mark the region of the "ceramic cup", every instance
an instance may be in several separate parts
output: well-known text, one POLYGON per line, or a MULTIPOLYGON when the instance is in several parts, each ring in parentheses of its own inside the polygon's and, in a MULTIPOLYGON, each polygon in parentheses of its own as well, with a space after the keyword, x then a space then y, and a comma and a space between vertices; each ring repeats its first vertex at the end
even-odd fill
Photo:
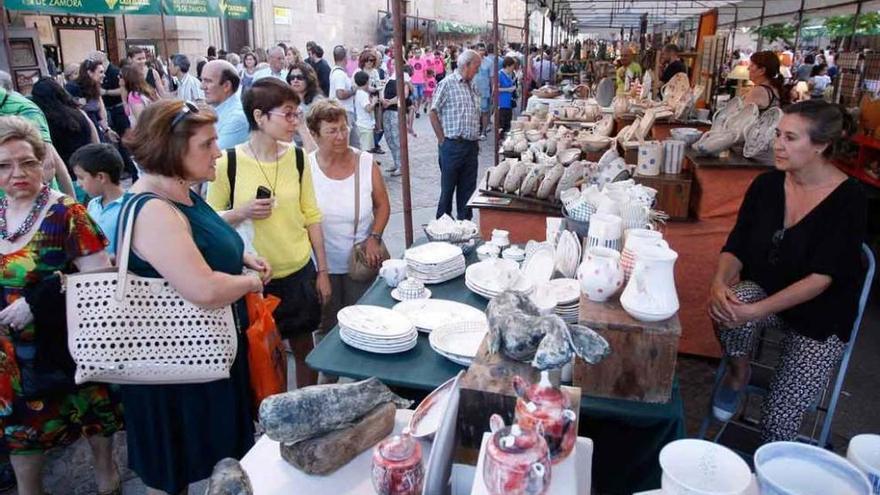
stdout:
POLYGON ((620 216, 597 213, 591 216, 589 229, 586 241, 586 247, 593 247, 597 246, 610 248, 619 251, 621 250, 620 241, 622 234, 622 220, 620 216))
POLYGON ((423 298, 425 293, 425 287, 422 281, 411 278, 407 278, 398 284, 397 290, 402 300, 410 300, 423 298))
POLYGON ((637 175, 650 176, 654 176, 659 175, 663 164, 663 147, 659 141, 648 141, 639 146, 638 154, 637 175))
POLYGON ((509 237, 509 233, 507 230, 495 229, 492 232, 492 237, 491 242, 500 248, 504 248, 510 244, 509 237))
POLYGON ((853 437, 850 441, 847 452, 847 459, 866 475, 871 486, 873 495, 880 495, 880 435, 874 434, 863 434, 853 437))
POLYGON ((672 140, 668 140, 663 143, 664 151, 664 158, 663 171, 667 174, 677 174, 681 173, 685 150, 687 143, 683 141, 672 140))
POLYGON ((400 282, 406 278, 406 274, 407 264, 405 260, 401 259, 384 260, 378 274, 383 278, 389 287, 397 287, 400 282))

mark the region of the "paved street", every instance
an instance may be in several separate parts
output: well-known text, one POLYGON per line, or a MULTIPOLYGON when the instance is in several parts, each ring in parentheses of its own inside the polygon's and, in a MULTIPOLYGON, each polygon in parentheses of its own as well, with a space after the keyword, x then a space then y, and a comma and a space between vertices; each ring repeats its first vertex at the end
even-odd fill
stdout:
MULTIPOLYGON (((880 352, 880 332, 875 331, 880 311, 875 299, 866 316, 839 407, 832 440, 836 451, 843 453, 849 438, 858 433, 880 431, 880 421, 876 413, 880 401, 876 392, 876 377, 880 371, 876 357, 880 352)), ((419 137, 410 139, 410 160, 412 175, 413 220, 416 239, 423 236, 421 226, 433 218, 439 193, 439 169, 437 163, 437 146, 427 118, 423 117, 416 121, 415 127, 419 137)), ((65 450, 52 453, 45 472, 45 485, 53 494, 90 495, 95 492, 91 456, 86 444, 82 441, 65 450)), ((707 407, 714 371, 717 363, 705 359, 680 356, 678 366, 678 372, 685 404, 688 434, 695 435, 707 407)), ((392 204, 392 217, 386 232, 386 240, 393 255, 399 256, 404 247, 401 178, 387 178, 392 204)), ((124 495, 140 495, 145 492, 144 485, 130 472, 124 471, 124 495)), ((480 157, 480 167, 482 172, 492 164, 492 144, 488 139, 482 146, 480 157)), ((117 463, 125 467, 124 434, 118 434, 116 445, 117 463)), ((190 495, 203 495, 204 482, 190 488, 190 495)), ((377 157, 385 164, 390 163, 390 153, 377 157)))

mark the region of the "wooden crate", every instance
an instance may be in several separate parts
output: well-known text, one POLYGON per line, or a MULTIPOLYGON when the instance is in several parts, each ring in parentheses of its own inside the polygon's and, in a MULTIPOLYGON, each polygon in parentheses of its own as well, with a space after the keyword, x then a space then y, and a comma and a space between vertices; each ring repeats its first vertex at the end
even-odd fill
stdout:
POLYGON ((576 359, 573 374, 573 384, 581 389, 584 395, 658 403, 668 402, 671 396, 679 340, 681 335, 681 328, 677 314, 668 320, 654 323, 641 322, 634 319, 625 312, 616 298, 605 303, 591 302, 582 294, 580 304, 580 323, 594 330, 605 338, 610 344, 611 354, 597 365, 590 365, 580 359, 576 359))
MULTIPOLYGON (((495 413, 500 414, 508 425, 513 421, 516 401, 516 397, 513 386, 513 377, 518 375, 533 383, 539 380, 540 372, 529 364, 516 361, 508 358, 501 353, 493 355, 488 354, 487 339, 483 341, 477 355, 468 370, 459 380, 460 396, 457 423, 457 446, 455 454, 455 462, 476 465, 484 431, 489 431, 489 418, 495 413)), ((579 420, 581 392, 579 388, 562 386, 562 390, 569 395, 572 407, 579 420)), ((551 382, 558 385, 560 381, 560 370, 550 372, 551 382)))
POLYGON ((671 220, 687 220, 689 216, 689 209, 693 179, 693 175, 690 171, 686 170, 679 174, 668 174, 662 173, 656 176, 641 176, 637 175, 632 178, 638 183, 658 190, 656 209, 663 211, 669 215, 671 220))

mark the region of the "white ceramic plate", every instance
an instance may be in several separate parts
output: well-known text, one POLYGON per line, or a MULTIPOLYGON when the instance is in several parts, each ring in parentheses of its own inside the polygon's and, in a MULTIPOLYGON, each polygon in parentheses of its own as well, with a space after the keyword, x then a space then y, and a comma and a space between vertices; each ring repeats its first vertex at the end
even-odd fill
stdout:
POLYGON ((381 348, 384 347, 390 347, 392 348, 405 346, 417 338, 417 333, 409 334, 399 339, 389 340, 391 339, 371 339, 360 334, 345 327, 340 327, 340 333, 345 339, 364 346, 381 348))
POLYGON ((433 436, 439 428, 442 422, 451 395, 456 385, 457 376, 446 381, 424 398, 414 411, 409 422, 409 428, 413 437, 420 438, 429 438, 433 436))
MULTIPOLYGON (((398 287, 391 290, 391 295, 395 300, 400 301, 406 301, 400 296, 398 287)), ((428 299, 432 296, 432 292, 429 289, 425 288, 422 297, 417 299, 428 299)))
POLYGON ((362 334, 377 338, 399 338, 412 332, 413 324, 406 316, 387 308, 369 305, 353 305, 341 309, 337 314, 338 323, 343 326, 362 334))
POLYGON ((348 340, 344 336, 340 339, 349 346, 368 352, 380 354, 391 354, 405 352, 414 348, 417 344, 417 340, 412 341, 412 343, 402 347, 373 347, 364 345, 348 340))
POLYGON ((485 313, 476 308, 459 302, 441 299, 422 299, 402 302, 394 306, 393 310, 402 313, 408 317, 419 330, 430 331, 447 324, 465 321, 486 321, 485 313))
POLYGON ((465 321, 444 325, 434 330, 429 336, 431 346, 445 354, 472 360, 476 356, 483 341, 488 331, 488 323, 484 321, 465 321))
POLYGON ((573 278, 560 278, 551 280, 541 288, 551 293, 555 299, 557 306, 573 305, 576 310, 580 295, 580 285, 578 280, 573 278))
POLYGON ((442 264, 462 255, 461 248, 452 244, 445 242, 428 242, 428 243, 405 250, 404 259, 425 265, 438 264, 442 264))
POLYGON ((535 286, 539 286, 549 281, 553 275, 554 265, 554 252, 552 248, 544 248, 543 247, 535 250, 530 257, 525 260, 522 266, 522 271, 526 278, 535 286))
MULTIPOLYGON (((519 292, 528 292, 532 286, 531 282, 522 275, 517 263, 511 260, 499 259, 491 259, 468 266, 465 273, 465 278, 472 285, 490 293, 499 293, 509 289, 519 292)), ((549 264, 552 271, 552 253, 549 264)))

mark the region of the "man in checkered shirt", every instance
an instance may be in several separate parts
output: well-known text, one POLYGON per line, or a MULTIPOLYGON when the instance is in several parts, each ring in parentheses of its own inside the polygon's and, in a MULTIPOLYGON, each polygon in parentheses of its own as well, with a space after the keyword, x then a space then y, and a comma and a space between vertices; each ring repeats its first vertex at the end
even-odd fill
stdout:
POLYGON ((475 50, 465 50, 458 57, 458 67, 455 72, 441 81, 435 90, 430 116, 430 120, 438 141, 441 176, 441 192, 436 214, 437 219, 446 213, 451 215, 453 194, 456 200, 456 215, 458 219, 472 219, 472 211, 466 204, 476 188, 478 163, 480 128, 480 116, 479 95, 473 85, 473 80, 480 67, 481 56, 475 50))

